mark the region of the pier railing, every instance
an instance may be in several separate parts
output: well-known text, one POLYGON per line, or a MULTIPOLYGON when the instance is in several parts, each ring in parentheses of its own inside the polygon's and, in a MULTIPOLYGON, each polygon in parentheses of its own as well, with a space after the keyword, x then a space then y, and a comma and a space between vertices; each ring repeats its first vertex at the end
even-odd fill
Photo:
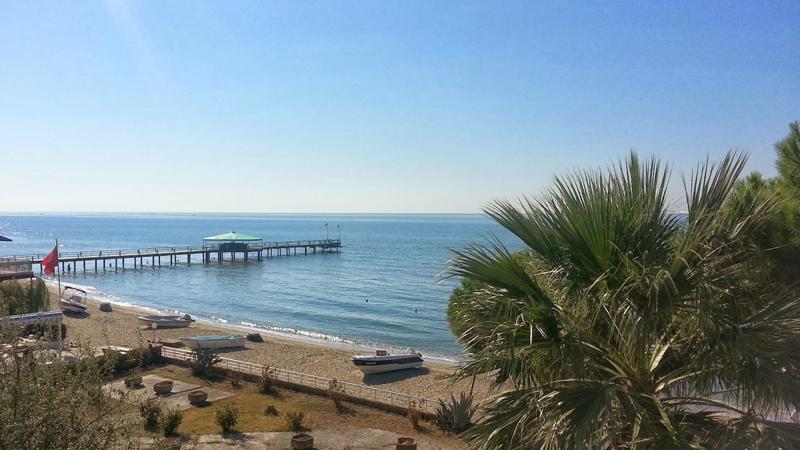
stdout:
MULTIPOLYGON (((59 252, 59 258, 63 260, 71 259, 94 258, 125 258, 158 255, 167 255, 210 252, 216 252, 220 250, 220 244, 208 244, 200 246, 179 246, 130 249, 95 250, 64 252, 59 252)), ((277 242, 264 241, 256 243, 248 243, 246 251, 254 251, 293 247, 336 247, 341 246, 341 239, 325 239, 323 240, 308 240, 277 242)), ((37 253, 37 254, 0 257, 0 261, 26 261, 37 263, 47 256, 47 253, 37 253)))
MULTIPOLYGON (((326 391, 334 379, 259 364, 222 357, 216 367, 238 372, 248 375, 261 376, 266 370, 274 380, 306 387, 321 391, 326 391)), ((345 395, 371 402, 383 404, 406 410, 411 407, 416 408, 427 415, 433 413, 435 403, 428 399, 387 390, 353 383, 337 381, 337 384, 345 395)), ((192 351, 167 347, 162 347, 162 356, 165 358, 185 362, 190 362, 194 360, 196 354, 192 351)))

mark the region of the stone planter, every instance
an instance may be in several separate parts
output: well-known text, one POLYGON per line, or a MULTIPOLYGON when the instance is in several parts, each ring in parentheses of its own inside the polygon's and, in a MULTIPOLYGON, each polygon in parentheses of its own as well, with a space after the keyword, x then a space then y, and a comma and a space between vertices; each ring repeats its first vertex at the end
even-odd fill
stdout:
POLYGON ((142 381, 142 377, 138 375, 129 375, 124 378, 124 382, 125 386, 129 388, 133 388, 138 386, 141 385, 142 381))
POLYGON ((294 450, 313 449, 314 441, 313 436, 305 432, 301 432, 293 435, 291 441, 291 448, 294 450))
POLYGON ((171 392, 173 386, 173 382, 171 381, 163 381, 155 384, 154 384, 153 388, 156 394, 161 394, 159 395, 167 394, 171 392))
POLYGON ((203 403, 207 400, 208 396, 207 392, 197 390, 199 391, 193 391, 188 394, 188 399, 191 404, 199 404, 203 403))
POLYGON ((397 439, 396 450, 417 450, 417 445, 414 438, 408 437, 398 437, 397 439))

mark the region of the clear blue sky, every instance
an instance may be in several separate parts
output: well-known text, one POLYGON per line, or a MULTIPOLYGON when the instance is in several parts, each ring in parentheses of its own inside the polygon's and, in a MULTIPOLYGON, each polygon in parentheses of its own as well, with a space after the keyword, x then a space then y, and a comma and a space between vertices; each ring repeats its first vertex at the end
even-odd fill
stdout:
MULTIPOLYGON (((194 2, 166 1, 132 2, 4 2, 0 16, 0 211, 417 212, 476 212, 491 199, 539 193, 555 175, 571 169, 606 165, 633 149, 672 161, 676 173, 687 170, 707 155, 717 158, 731 147, 751 152, 750 168, 773 174, 773 143, 787 133, 789 121, 800 120, 800 5, 796 2, 563 2, 447 2, 429 1, 305 2, 194 2)), ((677 200, 681 180, 675 175, 674 193, 677 200)))

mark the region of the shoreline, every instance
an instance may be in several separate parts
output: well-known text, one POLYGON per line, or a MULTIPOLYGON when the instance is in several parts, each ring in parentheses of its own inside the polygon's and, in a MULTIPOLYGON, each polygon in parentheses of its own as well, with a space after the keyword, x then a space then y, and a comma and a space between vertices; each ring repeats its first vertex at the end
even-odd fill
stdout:
MULTIPOLYGON (((357 343, 340 338, 339 340, 329 339, 325 333, 312 333, 323 337, 311 336, 312 332, 297 332, 284 331, 253 325, 248 325, 241 322, 233 323, 203 316, 192 316, 196 323, 240 333, 259 333, 279 339, 297 342, 299 343, 358 353, 373 353, 377 349, 388 349, 395 352, 403 350, 389 346, 375 346, 357 343)), ((87 301, 95 303, 96 306, 103 302, 108 302, 115 306, 135 311, 140 315, 187 314, 191 312, 167 308, 163 309, 137 304, 115 295, 99 290, 93 286, 74 283, 68 285, 87 290, 87 301), (96 292, 99 296, 94 295, 96 292)), ((440 366, 455 368, 467 360, 437 355, 424 354, 426 362, 440 366)), ((42 277, 49 289, 57 289, 57 282, 42 277)), ((63 288, 67 283, 62 283, 63 288)))
MULTIPOLYGON (((220 352, 229 358, 257 363, 308 374, 425 397, 434 400, 438 398, 449 400, 451 394, 458 396, 460 392, 470 392, 472 379, 455 381, 448 379, 456 367, 451 364, 443 364, 426 356, 425 366, 417 370, 400 371, 368 376, 364 376, 352 363, 350 345, 333 342, 323 342, 312 338, 254 329, 264 337, 264 343, 255 343, 247 341, 244 349, 220 352)), ((106 345, 117 345, 129 347, 142 346, 148 341, 172 341, 184 336, 194 336, 208 334, 240 334, 247 329, 232 324, 218 323, 201 319, 186 328, 166 329, 152 329, 139 323, 137 316, 155 313, 165 313, 154 308, 112 302, 113 313, 99 312, 99 304, 109 300, 93 297, 89 292, 87 296, 88 316, 64 315, 64 322, 67 326, 66 342, 73 342, 79 345, 95 347, 106 345)), ((486 398, 493 392, 490 377, 481 376, 475 381, 474 392, 476 399, 486 398)), ((51 309, 59 309, 55 284, 47 282, 51 295, 51 309)))

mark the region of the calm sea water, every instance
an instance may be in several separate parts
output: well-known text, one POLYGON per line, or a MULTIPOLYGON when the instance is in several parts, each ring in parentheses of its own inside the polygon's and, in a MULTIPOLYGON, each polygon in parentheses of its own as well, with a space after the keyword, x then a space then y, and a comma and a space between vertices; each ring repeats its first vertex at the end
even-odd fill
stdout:
POLYGON ((126 271, 93 273, 94 264, 87 265, 87 273, 62 274, 62 282, 91 287, 92 295, 167 311, 178 311, 230 324, 258 327, 340 342, 397 348, 413 347, 428 354, 456 359, 462 350, 447 327, 446 312, 448 297, 458 280, 436 281, 451 255, 449 251, 494 233, 514 248, 516 240, 482 215, 67 215, 0 215, 0 233, 15 241, 0 243, 0 256, 49 252, 58 238, 62 251, 138 248, 159 246, 200 245, 203 237, 235 230, 274 241, 326 238, 325 222, 331 239, 340 236, 345 246, 341 253, 270 258, 263 261, 184 264, 134 270, 129 263, 126 271))

